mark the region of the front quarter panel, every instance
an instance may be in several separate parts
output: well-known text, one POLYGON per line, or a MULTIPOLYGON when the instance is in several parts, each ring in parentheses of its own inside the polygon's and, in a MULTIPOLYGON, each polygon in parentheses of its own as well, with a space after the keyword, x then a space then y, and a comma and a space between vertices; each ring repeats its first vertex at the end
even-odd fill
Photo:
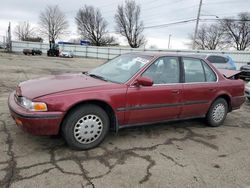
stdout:
POLYGON ((104 102, 110 106, 112 108, 116 115, 119 124, 122 124, 124 120, 124 116, 123 112, 117 112, 115 109, 120 108, 125 106, 126 99, 127 85, 117 84, 116 86, 96 88, 86 89, 79 89, 72 91, 62 92, 45 96, 36 99, 36 101, 42 101, 46 103, 48 107, 49 111, 57 111, 66 112, 65 114, 74 106, 83 102, 92 101, 99 101, 104 102))

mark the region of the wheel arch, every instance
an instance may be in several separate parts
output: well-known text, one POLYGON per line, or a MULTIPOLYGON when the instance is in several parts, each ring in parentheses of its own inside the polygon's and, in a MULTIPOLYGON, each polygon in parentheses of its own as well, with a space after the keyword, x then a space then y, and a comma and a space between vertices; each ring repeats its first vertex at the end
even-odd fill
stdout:
POLYGON ((63 123, 69 114, 74 110, 81 107, 81 106, 89 104, 92 104, 100 107, 107 112, 108 116, 110 120, 110 131, 118 131, 117 125, 117 118, 115 112, 111 106, 107 102, 100 100, 85 100, 87 101, 82 101, 77 103, 73 105, 68 109, 61 122, 60 127, 60 131, 61 133, 62 125, 63 123))
POLYGON ((221 94, 216 97, 211 104, 213 104, 213 102, 217 100, 219 98, 221 98, 225 99, 228 105, 228 112, 231 112, 232 110, 231 101, 231 97, 227 94, 223 93, 225 94, 221 94))

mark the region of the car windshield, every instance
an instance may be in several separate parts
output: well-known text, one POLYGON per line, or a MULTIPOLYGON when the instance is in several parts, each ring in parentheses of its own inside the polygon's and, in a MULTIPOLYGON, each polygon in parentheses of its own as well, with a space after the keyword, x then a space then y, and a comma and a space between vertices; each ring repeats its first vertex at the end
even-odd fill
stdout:
POLYGON ((127 81, 134 75, 144 66, 152 59, 152 56, 133 54, 125 54, 120 56, 119 56, 96 68, 88 72, 88 75, 96 78, 100 79, 117 83, 124 83, 127 81))

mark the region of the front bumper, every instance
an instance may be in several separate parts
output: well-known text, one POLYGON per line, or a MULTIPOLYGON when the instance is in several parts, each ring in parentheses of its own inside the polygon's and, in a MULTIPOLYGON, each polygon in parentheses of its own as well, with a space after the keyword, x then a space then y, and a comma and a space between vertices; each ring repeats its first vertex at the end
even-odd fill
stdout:
POLYGON ((64 114, 63 112, 32 112, 25 109, 17 104, 14 97, 14 92, 13 92, 9 95, 8 104, 11 115, 15 121, 18 127, 22 128, 25 131, 31 134, 36 135, 57 135, 59 132, 61 122, 63 118, 64 114))

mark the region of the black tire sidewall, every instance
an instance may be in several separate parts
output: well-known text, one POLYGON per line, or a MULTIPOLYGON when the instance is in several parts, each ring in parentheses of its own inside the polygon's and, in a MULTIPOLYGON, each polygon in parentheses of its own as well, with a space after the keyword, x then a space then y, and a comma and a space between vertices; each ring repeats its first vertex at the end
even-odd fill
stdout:
POLYGON ((93 148, 99 145, 104 139, 109 129, 110 120, 106 112, 100 107, 96 105, 83 105, 78 108, 74 109, 66 118, 63 123, 62 128, 63 136, 65 139, 67 143, 72 149, 83 150, 93 148), (89 144, 82 144, 77 141, 74 137, 74 127, 78 120, 84 116, 89 114, 93 114, 99 117, 102 121, 103 125, 103 129, 101 134, 98 139, 93 142, 89 144))
POLYGON ((208 125, 213 127, 217 127, 221 125, 222 123, 223 125, 223 123, 226 118, 228 110, 228 104, 226 100, 222 98, 219 98, 215 100, 212 104, 208 112, 206 117, 208 125), (215 106, 219 104, 223 104, 225 108, 225 113, 223 119, 219 122, 215 122, 212 117, 212 113, 215 106))

